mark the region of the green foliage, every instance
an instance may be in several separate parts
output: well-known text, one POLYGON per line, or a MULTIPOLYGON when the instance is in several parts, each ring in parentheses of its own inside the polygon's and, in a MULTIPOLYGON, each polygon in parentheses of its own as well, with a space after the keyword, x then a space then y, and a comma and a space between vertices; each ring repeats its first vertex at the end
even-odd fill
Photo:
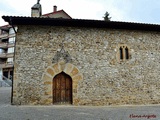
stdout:
POLYGON ((104 17, 104 21, 110 21, 111 19, 111 17, 110 17, 108 12, 106 10, 106 14, 105 12, 103 19, 104 17))

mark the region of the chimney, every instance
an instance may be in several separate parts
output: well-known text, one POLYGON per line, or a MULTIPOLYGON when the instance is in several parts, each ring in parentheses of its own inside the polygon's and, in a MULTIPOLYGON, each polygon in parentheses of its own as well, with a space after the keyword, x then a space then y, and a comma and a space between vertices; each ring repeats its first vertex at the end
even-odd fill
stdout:
POLYGON ((57 10, 57 6, 53 6, 53 12, 56 12, 57 10))
POLYGON ((31 16, 34 17, 40 17, 42 14, 42 9, 41 4, 38 3, 34 5, 31 9, 31 16))

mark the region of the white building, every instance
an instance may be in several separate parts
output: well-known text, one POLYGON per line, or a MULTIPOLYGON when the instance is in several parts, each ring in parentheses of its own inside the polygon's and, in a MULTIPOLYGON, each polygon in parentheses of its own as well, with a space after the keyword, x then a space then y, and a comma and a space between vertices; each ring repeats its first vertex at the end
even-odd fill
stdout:
MULTIPOLYGON (((13 59, 14 53, 15 39, 15 35, 16 35, 14 30, 10 25, 6 25, 4 26, 0 26, 0 79, 2 79, 2 80, 6 78, 8 78, 12 80, 13 72, 13 59)), ((17 30, 16 26, 15 29, 16 30, 17 30)))

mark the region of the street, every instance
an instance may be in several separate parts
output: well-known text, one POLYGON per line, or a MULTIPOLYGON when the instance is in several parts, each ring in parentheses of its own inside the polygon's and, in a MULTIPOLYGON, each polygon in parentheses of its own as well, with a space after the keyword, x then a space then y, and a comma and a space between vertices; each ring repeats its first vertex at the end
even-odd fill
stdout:
POLYGON ((160 120, 160 105, 146 106, 114 106, 110 107, 106 106, 66 106, 62 105, 44 106, 14 106, 10 105, 10 102, 11 88, 7 87, 3 88, 0 88, 0 120, 160 120))

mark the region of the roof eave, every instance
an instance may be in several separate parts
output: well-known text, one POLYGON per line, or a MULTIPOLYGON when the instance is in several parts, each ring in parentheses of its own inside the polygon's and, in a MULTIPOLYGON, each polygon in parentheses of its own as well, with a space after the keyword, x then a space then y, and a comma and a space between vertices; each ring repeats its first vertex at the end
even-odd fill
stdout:
POLYGON ((15 25, 38 25, 55 26, 62 26, 79 27, 84 27, 101 28, 106 28, 121 29, 136 30, 153 31, 160 31, 160 25, 148 24, 135 23, 121 22, 110 21, 110 22, 103 21, 97 20, 91 20, 73 19, 69 19, 51 18, 43 18, 25 17, 20 17, 6 16, 2 16, 3 19, 10 24, 11 24, 11 21, 9 20, 12 20, 12 24, 15 25))

